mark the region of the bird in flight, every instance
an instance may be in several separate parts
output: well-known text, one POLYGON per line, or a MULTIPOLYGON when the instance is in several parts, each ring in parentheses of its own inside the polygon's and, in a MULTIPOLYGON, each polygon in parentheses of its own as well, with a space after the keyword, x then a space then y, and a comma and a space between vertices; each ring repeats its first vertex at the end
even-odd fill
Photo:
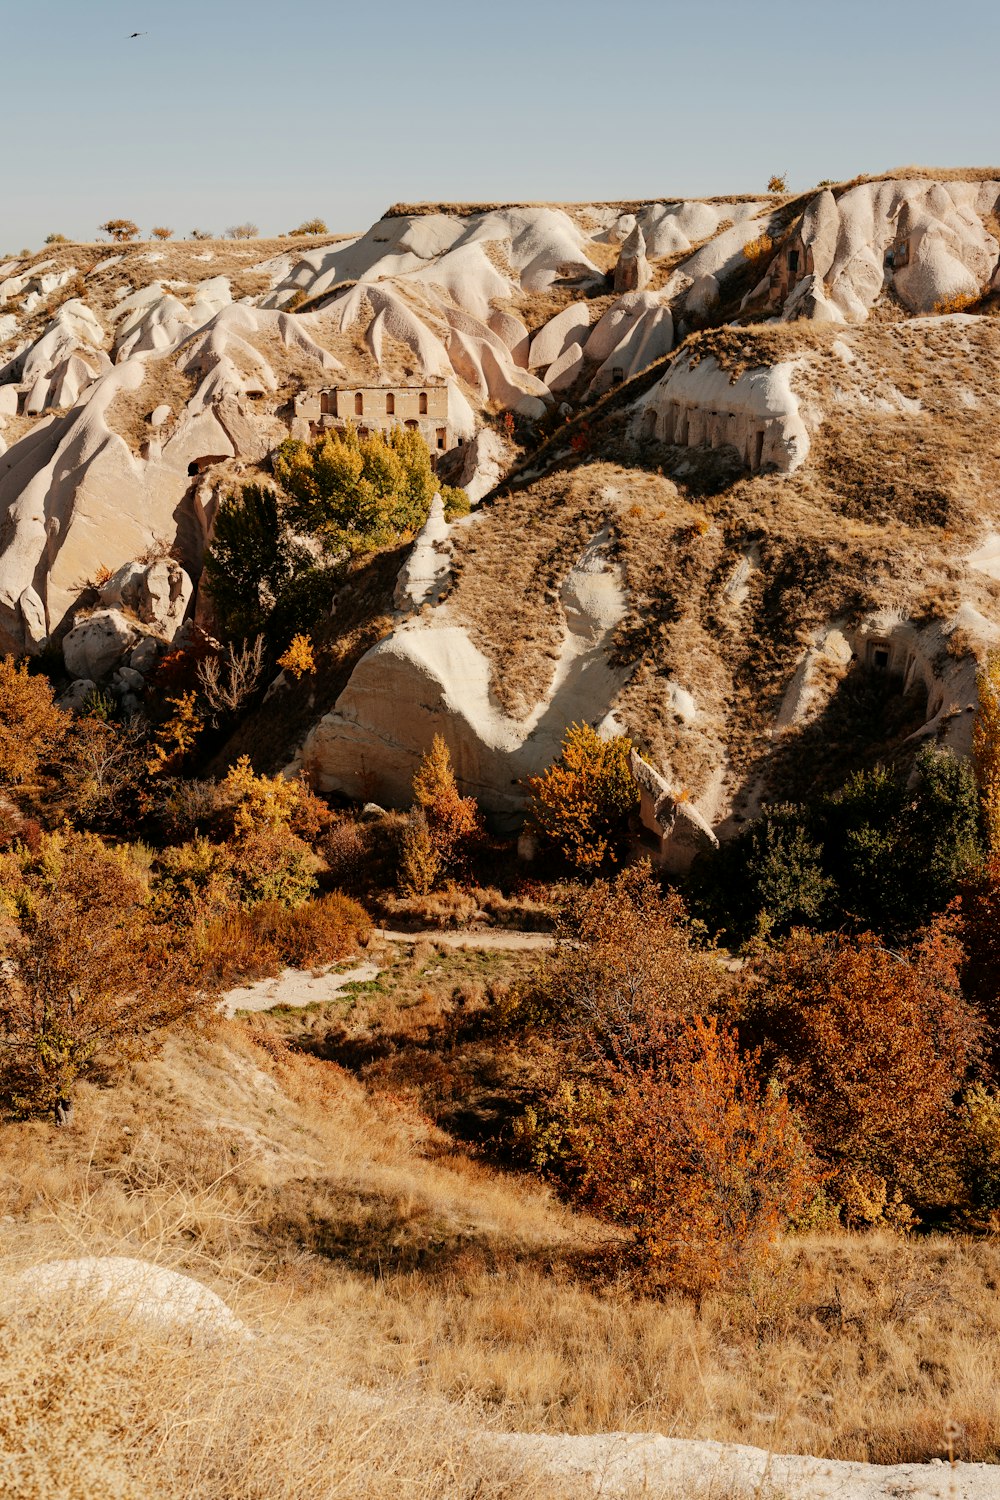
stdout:
POLYGON ((128 39, 135 39, 144 36, 149 33, 144 31, 142 32, 136 31, 138 32, 131 33, 128 39))

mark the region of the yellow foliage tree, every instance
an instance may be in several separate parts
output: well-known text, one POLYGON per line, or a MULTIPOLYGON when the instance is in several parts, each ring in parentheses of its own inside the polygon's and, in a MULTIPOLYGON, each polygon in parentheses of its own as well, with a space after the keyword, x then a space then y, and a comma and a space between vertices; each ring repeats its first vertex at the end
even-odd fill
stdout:
POLYGON ((315 663, 312 644, 309 635, 305 633, 298 633, 293 638, 284 654, 278 658, 278 666, 297 679, 306 674, 315 672, 315 663))
POLYGON ((991 651, 977 676, 978 699, 979 703, 973 731, 973 745, 974 761, 982 799, 988 840, 991 853, 1000 857, 1000 651, 991 651))
POLYGON ((254 829, 262 827, 277 829, 289 826, 299 806, 302 794, 300 783, 280 776, 256 775, 248 756, 242 756, 228 772, 222 784, 230 800, 235 806, 234 825, 237 836, 250 833, 254 829))
MULTIPOLYGON (((416 816, 404 838, 404 854, 407 866, 420 871, 420 881, 430 880, 429 890, 439 875, 460 870, 468 857, 471 847, 483 835, 477 804, 473 797, 461 797, 456 781, 447 744, 440 735, 435 735, 430 749, 424 757, 413 779, 416 816)), ((406 874, 405 878, 418 895, 415 881, 406 874)))
POLYGON ((615 846, 624 829, 629 813, 638 805, 639 793, 629 766, 630 741, 626 736, 603 739, 591 726, 573 723, 566 732, 559 759, 543 773, 526 781, 530 796, 530 817, 547 841, 578 869, 591 871, 616 858, 615 846))
POLYGON ((157 730, 153 754, 147 767, 151 774, 163 770, 182 760, 192 748, 203 726, 203 722, 197 707, 197 694, 193 689, 167 699, 174 712, 157 730))

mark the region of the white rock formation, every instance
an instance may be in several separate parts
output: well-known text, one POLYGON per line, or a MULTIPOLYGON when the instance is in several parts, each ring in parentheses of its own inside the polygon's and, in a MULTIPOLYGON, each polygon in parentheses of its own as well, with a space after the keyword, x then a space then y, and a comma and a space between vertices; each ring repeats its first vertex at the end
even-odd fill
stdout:
POLYGON ((575 721, 597 722, 604 717, 628 674, 608 662, 610 639, 625 610, 620 572, 608 558, 608 536, 601 534, 590 543, 573 568, 561 592, 567 629, 548 694, 524 720, 502 713, 490 695, 491 664, 470 639, 464 627, 450 622, 445 603, 427 623, 407 620, 361 659, 334 707, 311 732, 302 749, 302 761, 322 791, 337 791, 361 800, 375 792, 378 801, 402 807, 410 803, 413 774, 436 732, 442 734, 449 746, 458 780, 492 812, 517 817, 525 801, 520 779, 540 770, 557 755, 566 726, 575 721))
POLYGON ((712 356, 695 363, 682 356, 672 365, 665 376, 638 402, 634 429, 644 437, 690 446, 706 443, 714 447, 732 445, 753 470, 772 463, 782 472, 791 472, 805 462, 810 446, 809 434, 791 380, 797 365, 792 361, 750 370, 733 380, 712 356))
POLYGON ((193 1278, 143 1260, 117 1256, 57 1260, 41 1263, 17 1274, 12 1280, 18 1291, 18 1310, 23 1313, 35 1306, 66 1298, 77 1304, 82 1298, 124 1320, 139 1319, 166 1329, 209 1338, 249 1338, 249 1330, 218 1295, 193 1278))

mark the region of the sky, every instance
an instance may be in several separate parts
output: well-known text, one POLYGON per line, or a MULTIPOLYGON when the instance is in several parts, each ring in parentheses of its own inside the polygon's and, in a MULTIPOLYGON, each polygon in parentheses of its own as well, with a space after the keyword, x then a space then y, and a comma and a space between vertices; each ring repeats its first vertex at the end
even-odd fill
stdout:
POLYGON ((179 236, 252 220, 266 234, 284 232, 317 215, 334 231, 363 231, 393 201, 591 200, 758 192, 773 173, 786 173, 791 190, 902 165, 985 165, 1000 161, 1000 93, 996 81, 1000 3, 983 0, 626 0, 181 0, 0 0, 0 93, 5 127, 0 155, 0 253, 38 247, 50 231, 89 240, 108 216, 173 227, 179 236))

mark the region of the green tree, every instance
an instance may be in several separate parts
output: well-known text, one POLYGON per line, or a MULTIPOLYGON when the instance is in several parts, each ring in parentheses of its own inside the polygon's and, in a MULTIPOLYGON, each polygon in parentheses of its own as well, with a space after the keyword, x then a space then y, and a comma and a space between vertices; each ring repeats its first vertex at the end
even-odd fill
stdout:
MULTIPOLYGON (((376 431, 362 438, 350 423, 342 433, 330 433, 311 444, 289 439, 279 448, 273 459, 273 471, 287 498, 284 513, 292 527, 318 537, 328 553, 351 555, 379 550, 412 536, 426 521, 433 496, 438 487, 431 467, 429 450, 418 432, 397 427, 386 434, 376 431)), ((443 487, 441 491, 447 516, 468 512, 468 501, 464 491, 443 487)))
POLYGON ((285 586, 313 559, 310 552, 290 531, 281 514, 276 491, 260 484, 244 485, 239 495, 231 495, 222 501, 215 522, 213 539, 205 558, 205 570, 213 600, 223 628, 232 636, 245 637, 263 631, 285 586))
POLYGON ((823 849, 811 832, 806 811, 794 805, 772 807, 714 853, 701 856, 692 872, 688 892, 693 910, 715 931, 723 931, 731 942, 742 943, 760 931, 782 936, 798 925, 814 926, 824 919, 835 883, 823 869, 823 849))

